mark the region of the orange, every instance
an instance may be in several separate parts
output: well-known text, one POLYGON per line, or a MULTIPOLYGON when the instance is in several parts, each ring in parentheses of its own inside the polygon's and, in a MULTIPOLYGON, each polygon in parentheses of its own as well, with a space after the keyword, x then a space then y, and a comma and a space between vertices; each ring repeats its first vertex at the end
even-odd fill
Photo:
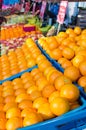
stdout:
POLYGON ((86 76, 86 61, 82 61, 79 66, 80 73, 85 76, 86 76))
POLYGON ((49 97, 49 104, 51 102, 56 98, 60 96, 60 95, 59 91, 55 91, 52 93, 51 94, 49 97))
POLYGON ((80 74, 79 69, 73 66, 71 66, 67 68, 64 70, 64 75, 69 78, 73 81, 76 81, 80 76, 80 74))
POLYGON ((14 102, 9 102, 5 104, 3 108, 3 109, 5 112, 9 109, 13 107, 17 107, 17 104, 14 102))
POLYGON ((18 97, 17 95, 15 100, 18 104, 19 103, 24 100, 29 100, 30 98, 30 96, 26 93, 21 93, 23 94, 19 94, 18 97))
POLYGON ((46 39, 47 42, 50 50, 56 49, 58 46, 59 45, 54 37, 50 37, 46 39))
POLYGON ((74 31, 69 34, 69 38, 74 38, 74 40, 76 36, 77 36, 75 32, 74 31))
POLYGON ((79 47, 76 51, 77 56, 78 55, 81 55, 85 57, 86 59, 86 49, 82 48, 84 47, 79 47))
POLYGON ((30 77, 26 76, 26 77, 22 79, 23 84, 25 84, 31 80, 32 80, 32 77, 30 77))
POLYGON ((46 59, 44 55, 42 54, 40 54, 37 58, 37 60, 36 58, 37 63, 41 60, 45 60, 46 59))
POLYGON ((69 45, 71 41, 71 39, 70 41, 68 37, 67 39, 64 39, 61 44, 62 45, 66 46, 65 47, 69 45))
POLYGON ((85 48, 86 48, 86 39, 82 39, 81 42, 81 44, 80 45, 85 48))
POLYGON ((40 119, 40 115, 39 117, 37 113, 29 113, 29 116, 26 116, 23 121, 23 126, 26 127, 24 126, 29 126, 37 123, 43 121, 41 117, 40 119))
POLYGON ((22 119, 17 117, 15 117, 8 119, 8 121, 6 123, 6 129, 9 130, 14 130, 18 128, 21 128, 23 126, 22 121, 22 119))
POLYGON ((63 49, 65 50, 62 51, 62 56, 65 58, 69 59, 69 60, 73 58, 75 54, 74 55, 74 51, 70 48, 67 47, 63 49))
POLYGON ((62 57, 62 51, 61 50, 57 48, 57 49, 52 50, 52 58, 56 60, 57 60, 62 57))
POLYGON ((4 107, 4 104, 2 103, 0 103, 0 111, 3 111, 4 107))
POLYGON ((18 106, 20 109, 21 109, 30 108, 28 107, 32 108, 32 101, 28 100, 24 100, 20 102, 18 106))
POLYGON ((27 108, 24 108, 21 113, 21 117, 27 117, 25 116, 30 115, 28 114, 34 112, 35 114, 36 110, 35 108, 29 108, 31 107, 27 108))
POLYGON ((38 114, 39 112, 42 116, 44 120, 49 119, 54 117, 54 115, 51 110, 50 108, 50 104, 48 103, 46 103, 44 104, 38 108, 38 114))
POLYGON ((19 88, 15 90, 15 96, 19 95, 20 94, 25 93, 27 91, 23 88, 19 88))
POLYGON ((63 85, 72 83, 72 81, 67 77, 63 75, 64 76, 59 76, 55 81, 55 88, 59 91, 60 91, 63 85))
POLYGON ((60 96, 65 98, 69 100, 70 102, 74 102, 75 101, 79 98, 80 94, 79 90, 75 85, 71 84, 67 84, 63 85, 60 91, 60 96))
POLYGON ((42 95, 40 91, 37 90, 33 91, 30 95, 30 100, 33 101, 39 97, 43 96, 42 95))
POLYGON ((13 85, 17 85, 22 83, 22 82, 21 78, 17 78, 13 80, 12 83, 13 85))
POLYGON ((33 108, 39 109, 38 108, 40 107, 44 104, 48 102, 46 98, 42 97, 39 97, 33 101, 33 108))
POLYGON ((0 111, 0 119, 5 119, 6 118, 5 113, 4 111, 0 111))
POLYGON ((59 64, 63 64, 67 59, 62 57, 60 58, 59 58, 58 62, 59 64))
POLYGON ((47 76, 50 71, 55 70, 57 70, 52 66, 50 66, 46 68, 44 72, 44 75, 47 76))
POLYGON ((49 77, 49 81, 51 84, 55 84, 54 83, 57 77, 61 76, 63 74, 61 72, 57 71, 53 72, 52 73, 49 77))
POLYGON ((24 72, 26 73, 22 74, 21 79, 25 79, 27 77, 32 79, 32 77, 30 73, 28 72, 24 72))
POLYGON ((61 97, 58 97, 56 98, 50 102, 50 108, 54 115, 55 114, 57 116, 59 116, 69 111, 70 109, 69 103, 66 99, 61 97))
POLYGON ((48 60, 44 60, 40 63, 38 63, 38 66, 40 71, 44 72, 44 71, 47 67, 51 66, 51 64, 48 60))
POLYGON ((81 28, 77 26, 74 28, 74 33, 76 33, 78 35, 82 34, 81 33, 81 28))
POLYGON ((3 86, 7 86, 12 85, 12 82, 10 81, 5 81, 3 84, 3 86))
POLYGON ((35 82, 32 80, 30 80, 30 81, 24 84, 24 88, 27 89, 30 87, 35 85, 35 82))
POLYGON ((52 93, 55 91, 55 87, 52 85, 47 85, 43 88, 42 93, 43 97, 48 98, 49 98, 49 97, 51 94, 52 93))
POLYGON ((36 65, 36 64, 35 60, 31 58, 31 60, 30 58, 27 62, 27 67, 31 68, 32 67, 36 65))
POLYGON ((7 90, 3 91, 2 96, 5 97, 10 95, 14 95, 14 90, 12 89, 5 89, 7 90))
POLYGON ((73 32, 73 29, 72 28, 68 28, 67 30, 66 28, 66 33, 69 34, 73 32))
POLYGON ((37 68, 33 69, 31 72, 31 76, 33 76, 33 77, 41 71, 37 68))
POLYGON ((19 108, 15 107, 11 107, 13 108, 9 108, 6 112, 6 118, 9 119, 15 117, 20 117, 21 116, 21 112, 19 108))
POLYGON ((0 103, 2 104, 4 101, 4 99, 1 95, 0 97, 0 103))
POLYGON ((34 79, 36 82, 39 78, 43 77, 43 74, 44 73, 41 72, 37 73, 34 77, 34 79))
POLYGON ((86 88, 86 76, 82 76, 80 79, 79 77, 78 84, 84 88, 86 88))
POLYGON ((69 36, 64 32, 59 32, 58 34, 58 38, 59 37, 67 38, 69 36))
POLYGON ((7 96, 6 96, 4 100, 5 103, 11 102, 15 102, 15 96, 11 95, 7 96))
POLYGON ((79 67, 79 64, 86 59, 85 58, 83 55, 76 55, 72 60, 72 62, 75 67, 79 67))
POLYGON ((30 94, 34 91, 38 90, 38 88, 35 84, 34 86, 32 86, 27 89, 27 93, 30 94))
POLYGON ((6 122, 7 122, 6 118, 0 118, 0 130, 6 130, 6 122))
POLYGON ((41 91, 42 91, 45 86, 48 85, 48 82, 46 78, 44 77, 39 78, 36 82, 37 86, 38 86, 38 90, 41 91))
POLYGON ((15 91, 16 90, 20 88, 23 88, 23 83, 22 82, 17 84, 16 83, 13 87, 15 91))
POLYGON ((65 69, 71 66, 72 66, 72 62, 68 60, 66 60, 61 64, 62 68, 64 68, 65 69))

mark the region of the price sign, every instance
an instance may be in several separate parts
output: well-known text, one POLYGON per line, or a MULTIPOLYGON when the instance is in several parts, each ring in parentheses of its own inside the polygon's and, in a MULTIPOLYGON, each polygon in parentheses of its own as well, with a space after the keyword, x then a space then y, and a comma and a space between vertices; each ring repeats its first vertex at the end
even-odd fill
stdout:
POLYGON ((46 5, 47 5, 46 1, 43 1, 42 4, 40 12, 40 15, 39 15, 41 19, 43 19, 45 10, 46 9, 46 5))
POLYGON ((59 11, 57 17, 57 21, 59 24, 63 24, 65 16, 68 3, 68 1, 61 1, 59 11))
POLYGON ((33 6, 33 11, 32 11, 34 15, 36 7, 36 3, 34 3, 33 6))

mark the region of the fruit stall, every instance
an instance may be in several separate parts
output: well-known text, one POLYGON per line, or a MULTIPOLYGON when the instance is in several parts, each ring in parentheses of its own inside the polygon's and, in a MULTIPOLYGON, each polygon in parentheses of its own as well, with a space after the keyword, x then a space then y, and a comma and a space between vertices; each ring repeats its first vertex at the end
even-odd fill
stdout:
MULTIPOLYGON (((86 60, 86 30, 85 26, 78 25, 77 22, 74 26, 69 23, 66 27, 64 26, 65 16, 69 1, 39 1, 25 1, 11 0, 9 4, 7 0, 4 0, 4 4, 2 9, 0 18, 3 18, 1 22, 0 31, 0 65, 0 130, 45 130, 43 129, 52 130, 86 130, 86 60), (50 6, 50 3, 54 5, 54 7, 58 13, 57 18, 52 19, 51 15, 54 16, 49 12, 44 10, 50 6), (64 7, 63 12, 62 18, 60 21, 61 11, 62 6, 64 7), (37 8, 37 2, 39 6, 37 8)), ((77 17, 78 21, 80 10, 86 11, 80 8, 77 17)))

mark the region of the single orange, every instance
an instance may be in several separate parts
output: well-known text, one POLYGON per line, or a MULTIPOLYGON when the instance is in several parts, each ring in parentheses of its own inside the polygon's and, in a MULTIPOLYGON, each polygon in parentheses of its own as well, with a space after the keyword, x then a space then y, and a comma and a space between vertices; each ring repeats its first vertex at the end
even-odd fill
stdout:
POLYGON ((51 94, 49 97, 49 103, 52 102, 55 98, 60 97, 60 95, 59 91, 55 91, 52 93, 51 94))
POLYGON ((84 88, 86 88, 86 76, 82 76, 80 79, 79 77, 78 84, 84 88))
POLYGON ((33 101, 33 108, 39 109, 38 108, 40 107, 44 104, 48 102, 49 101, 45 98, 43 97, 39 97, 33 101))
POLYGON ((71 79, 70 79, 67 77, 63 75, 58 77, 57 77, 55 81, 55 88, 59 91, 60 91, 63 85, 67 84, 72 83, 71 79))
POLYGON ((6 130, 6 122, 7 122, 6 118, 0 118, 0 130, 6 130))
POLYGON ((57 49, 52 50, 52 58, 56 60, 57 60, 62 57, 62 51, 61 50, 57 48, 57 49))
POLYGON ((5 104, 3 108, 3 109, 5 112, 9 109, 13 107, 17 107, 17 104, 14 102, 9 102, 5 104))
POLYGON ((14 130, 18 128, 21 128, 23 126, 22 121, 22 119, 17 117, 15 117, 8 119, 8 121, 6 123, 6 129, 9 130, 14 130))
POLYGON ((73 84, 66 84, 64 85, 63 85, 60 91, 60 96, 65 98, 69 100, 70 102, 74 102, 75 101, 79 98, 80 94, 79 89, 73 84))
POLYGON ((30 95, 30 100, 33 101, 39 97, 43 96, 42 95, 40 91, 37 90, 33 91, 30 95))
POLYGON ((69 78, 73 81, 75 81, 80 77, 80 73, 79 69, 73 66, 71 66, 69 67, 64 70, 64 75, 69 78))
POLYGON ((38 88, 35 84, 34 86, 32 86, 27 89, 27 93, 30 94, 34 91, 38 90, 38 88))
POLYGON ((65 58, 69 59, 69 60, 73 58, 75 54, 73 50, 70 48, 66 47, 62 52, 62 56, 65 58))
POLYGON ((18 94, 20 95, 16 96, 16 100, 14 100, 18 103, 19 103, 24 100, 29 100, 30 98, 30 96, 26 93, 21 93, 23 94, 18 94))
POLYGON ((44 120, 49 119, 54 117, 54 115, 51 110, 50 108, 50 104, 48 103, 46 103, 42 105, 38 108, 38 114, 39 112, 42 116, 44 120))
POLYGON ((21 117, 25 117, 31 113, 34 112, 35 114, 36 110, 35 108, 29 108, 31 107, 23 109, 21 113, 21 117))
POLYGON ((11 95, 7 96, 6 96, 4 100, 5 103, 14 102, 15 102, 15 96, 11 95))
POLYGON ((20 109, 16 107, 11 107, 13 108, 9 108, 6 112, 6 118, 9 119, 15 117, 21 117, 21 113, 20 109))
POLYGON ((86 76, 86 61, 82 61, 79 66, 80 73, 85 76, 86 76))
POLYGON ((54 115, 59 116, 69 111, 70 109, 69 103, 66 99, 61 97, 58 97, 56 98, 50 102, 50 108, 53 114, 56 114, 54 115))
POLYGON ((52 85, 47 85, 43 88, 42 93, 43 97, 48 98, 49 98, 49 97, 51 94, 52 93, 55 91, 55 87, 52 85))
POLYGON ((37 113, 31 113, 30 111, 29 116, 26 116, 23 121, 23 126, 26 127, 24 126, 29 126, 37 123, 43 121, 42 118, 39 117, 37 113))
POLYGON ((32 108, 32 101, 28 100, 24 100, 20 102, 18 106, 21 110, 26 108, 30 108, 28 107, 32 108))
POLYGON ((28 88, 35 85, 35 82, 33 80, 29 80, 31 81, 25 83, 24 86, 25 89, 29 89, 28 88))
POLYGON ((62 68, 64 68, 65 69, 71 66, 72 66, 72 62, 70 60, 66 60, 61 64, 62 68))

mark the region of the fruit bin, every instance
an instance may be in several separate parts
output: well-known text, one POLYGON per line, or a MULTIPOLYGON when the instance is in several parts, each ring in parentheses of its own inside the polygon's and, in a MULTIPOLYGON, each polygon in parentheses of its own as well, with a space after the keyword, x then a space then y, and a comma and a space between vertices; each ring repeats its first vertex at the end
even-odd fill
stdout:
MULTIPOLYGON (((81 106, 75 109, 70 111, 65 114, 63 114, 63 115, 49 120, 39 123, 35 125, 25 127, 17 129, 20 130, 30 130, 28 129, 32 130, 31 129, 35 130, 39 129, 39 130, 47 128, 47 129, 52 130, 50 129, 57 130, 55 129, 60 130, 66 129, 67 130, 71 129, 75 127, 75 128, 79 126, 80 125, 84 125, 86 123, 85 114, 86 110, 84 110, 86 107, 86 102, 82 95, 80 95, 79 101, 81 105, 81 106), (72 122, 71 120, 72 118, 72 122)), ((21 76, 23 73, 20 75, 16 75, 18 76, 8 80, 10 80, 10 81, 17 78, 21 77, 21 76)), ((32 68, 25 71, 25 72, 29 72, 35 68, 36 67, 37 69, 37 66, 36 66, 32 68)))
POLYGON ((51 120, 45 121, 41 123, 36 124, 31 126, 17 129, 18 130, 45 130, 43 129, 51 130, 82 130, 82 128, 86 128, 86 124, 85 126, 86 122, 86 115, 85 117, 86 110, 82 110, 84 111, 80 111, 71 115, 65 116, 65 113, 63 116, 52 119, 51 120))
POLYGON ((33 67, 23 71, 10 77, 3 80, 0 80, 0 84, 1 84, 6 81, 10 80, 10 81, 21 76, 23 73, 28 72, 29 72, 35 68, 37 68, 37 64, 36 66, 33 66, 33 67))
MULTIPOLYGON (((58 62, 57 62, 49 56, 43 48, 39 45, 38 41, 36 41, 36 43, 38 47, 41 51, 52 64, 54 67, 63 73, 64 71, 64 70, 58 62)), ((86 95, 82 87, 80 86, 75 82, 74 84, 76 84, 76 85, 79 89, 82 95, 86 98, 86 95)))

